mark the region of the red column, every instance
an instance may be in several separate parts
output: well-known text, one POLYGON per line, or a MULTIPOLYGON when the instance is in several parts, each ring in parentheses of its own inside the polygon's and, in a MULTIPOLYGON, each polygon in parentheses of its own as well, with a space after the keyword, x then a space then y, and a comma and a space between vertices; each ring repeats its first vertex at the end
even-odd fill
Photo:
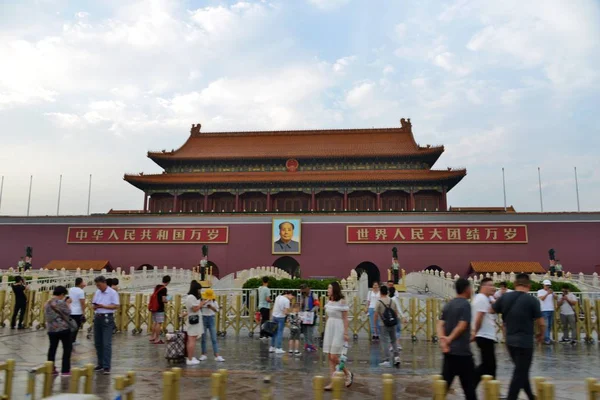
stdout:
POLYGON ((410 192, 408 208, 410 212, 411 211, 415 208, 414 192, 412 188, 411 188, 410 192))
POLYGON ((445 185, 442 189, 442 195, 440 201, 440 211, 446 212, 447 210, 447 191, 445 185))
POLYGON ((271 198, 270 191, 267 192, 266 207, 267 211, 270 212, 271 210, 271 198))
POLYGON ((240 192, 236 191, 235 198, 235 212, 239 212, 240 211, 239 208, 239 193, 240 192))
POLYGON ((209 208, 208 206, 208 193, 209 192, 205 193, 204 198, 204 212, 208 212, 211 211, 207 209, 209 208))
POLYGON ((173 196, 173 212, 178 212, 178 195, 176 192, 173 196))
POLYGON ((312 189, 311 192, 311 208, 312 210, 316 210, 316 198, 314 189, 312 189))
POLYGON ((343 207, 344 211, 347 211, 348 207, 348 195, 347 190, 344 190, 343 207))
POLYGON ((148 194, 144 192, 144 206, 143 210, 145 214, 148 210, 148 194))
POLYGON ((376 195, 376 210, 381 210, 381 196, 379 192, 376 195))

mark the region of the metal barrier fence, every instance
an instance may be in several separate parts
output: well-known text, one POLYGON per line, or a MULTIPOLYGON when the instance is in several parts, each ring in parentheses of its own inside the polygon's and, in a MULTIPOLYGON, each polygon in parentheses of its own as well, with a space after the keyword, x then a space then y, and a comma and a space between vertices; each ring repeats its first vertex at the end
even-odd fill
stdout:
MULTIPOLYGON (((257 317, 258 299, 254 290, 236 290, 231 292, 217 291, 217 300, 220 309, 216 322, 216 328, 219 336, 224 337, 229 333, 239 336, 245 334, 251 337, 259 330, 260 322, 257 317)), ((400 298, 401 309, 406 323, 401 324, 403 334, 409 334, 414 341, 421 339, 436 341, 435 325, 441 313, 445 300, 433 298, 404 296, 400 298)), ((115 315, 116 332, 125 332, 129 330, 134 334, 139 334, 145 331, 149 331, 152 324, 152 316, 148 308, 150 294, 119 292, 120 306, 115 315)), ((577 338, 591 343, 599 336, 600 330, 600 299, 593 300, 585 298, 575 306, 577 338)), ((364 304, 354 292, 346 292, 349 309, 349 330, 356 340, 361 335, 371 336, 371 328, 364 304)), ((50 292, 27 291, 27 304, 24 322, 24 328, 45 329, 45 317, 44 306, 51 296, 50 292)), ((175 295, 173 300, 165 305, 165 321, 162 328, 166 331, 181 329, 182 318, 185 308, 182 295, 175 295)), ((11 291, 0 290, 0 326, 5 327, 14 310, 14 299, 11 291)), ((321 334, 324 329, 324 306, 328 300, 325 296, 320 296, 320 307, 316 316, 316 333, 321 334)), ((558 307, 552 332, 552 339, 557 340, 562 329, 558 307)), ((86 327, 91 334, 94 319, 92 307, 86 307, 86 327)), ((503 341, 502 321, 498 318, 497 336, 503 341)), ((87 305, 91 304, 92 295, 87 295, 87 305)))

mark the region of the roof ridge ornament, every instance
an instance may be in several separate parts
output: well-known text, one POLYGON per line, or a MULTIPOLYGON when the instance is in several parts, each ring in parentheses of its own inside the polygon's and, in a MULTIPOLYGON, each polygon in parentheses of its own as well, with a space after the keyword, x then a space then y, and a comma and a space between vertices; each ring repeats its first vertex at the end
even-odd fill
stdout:
POLYGON ((201 124, 199 123, 197 124, 192 124, 191 130, 190 131, 190 135, 192 136, 196 136, 200 135, 201 128, 201 124))
POLYGON ((410 118, 406 119, 401 117, 400 122, 402 129, 405 129, 409 131, 410 132, 412 132, 412 125, 410 121, 410 118))

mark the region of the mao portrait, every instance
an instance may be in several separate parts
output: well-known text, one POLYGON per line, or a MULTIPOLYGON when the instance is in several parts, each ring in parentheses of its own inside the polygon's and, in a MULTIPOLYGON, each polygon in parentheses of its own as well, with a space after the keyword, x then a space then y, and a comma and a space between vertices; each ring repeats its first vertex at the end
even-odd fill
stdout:
POLYGON ((272 248, 272 254, 300 254, 301 248, 301 221, 297 218, 274 218, 272 225, 272 239, 273 243, 272 248))

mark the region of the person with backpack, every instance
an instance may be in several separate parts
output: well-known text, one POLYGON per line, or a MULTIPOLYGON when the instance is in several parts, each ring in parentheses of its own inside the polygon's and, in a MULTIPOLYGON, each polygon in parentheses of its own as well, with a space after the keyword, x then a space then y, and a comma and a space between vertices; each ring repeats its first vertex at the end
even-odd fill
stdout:
POLYGON ((171 280, 170 275, 165 275, 162 279, 162 283, 156 286, 150 298, 148 308, 152 315, 153 326, 152 327, 152 333, 149 342, 153 344, 165 344, 160 338, 162 327, 165 317, 165 305, 168 301, 168 294, 167 287, 171 280))
POLYGON ((391 362, 390 359, 393 360, 393 365, 398 368, 400 365, 399 351, 397 346, 396 327, 399 323, 398 318, 399 311, 395 303, 388 295, 388 287, 383 285, 380 289, 380 297, 375 306, 375 313, 374 317, 375 321, 375 325, 377 325, 380 318, 382 322, 381 331, 381 343, 383 354, 391 348, 390 357, 383 356, 384 361, 379 366, 391 366, 391 362))

